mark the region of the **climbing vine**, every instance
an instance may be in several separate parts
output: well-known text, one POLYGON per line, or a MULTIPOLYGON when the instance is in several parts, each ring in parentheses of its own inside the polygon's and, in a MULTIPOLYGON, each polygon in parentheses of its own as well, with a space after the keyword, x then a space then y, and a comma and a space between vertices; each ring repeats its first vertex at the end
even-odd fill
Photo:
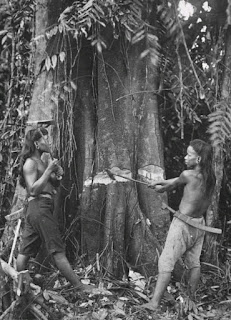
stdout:
POLYGON ((11 205, 15 187, 17 174, 18 162, 18 155, 21 148, 21 142, 24 135, 25 123, 28 113, 29 102, 30 102, 33 79, 32 71, 33 67, 32 56, 33 49, 30 42, 33 33, 34 9, 34 2, 30 0, 19 1, 13 0, 7 1, 0 8, 0 24, 1 28, 0 35, 0 50, 1 52, 0 59, 0 133, 0 204, 2 213, 1 217, 3 217, 9 209, 11 205))
MULTIPOLYGON (((92 48, 94 56, 100 55, 109 45, 108 41, 104 36, 104 32, 105 28, 112 28, 112 36, 116 39, 124 37, 131 46, 143 40, 147 46, 140 56, 141 59, 148 58, 152 61, 151 66, 157 66, 159 58, 159 47, 156 27, 148 23, 148 16, 153 14, 153 10, 156 2, 151 0, 148 6, 145 1, 140 0, 112 1, 92 0, 88 1, 84 1, 76 1, 62 12, 56 25, 51 27, 44 36, 49 43, 47 53, 42 64, 45 71, 54 73, 54 82, 52 99, 57 107, 57 122, 60 126, 61 136, 60 145, 57 149, 62 150, 63 158, 67 164, 71 164, 76 147, 73 131, 73 111, 77 89, 77 82, 73 77, 73 73, 72 68, 78 60, 81 52, 83 43, 88 43, 92 48), (62 73, 62 79, 59 78, 62 73)), ((97 94, 93 89, 95 101, 97 99, 97 94)), ((93 84, 95 75, 92 73, 93 84)), ((78 79, 78 74, 74 76, 78 79)))
MULTIPOLYGON (((53 46, 53 51, 48 52, 44 62, 44 66, 48 72, 52 69, 58 68, 60 64, 69 61, 65 66, 65 80, 56 88, 55 92, 61 92, 58 98, 56 94, 55 100, 58 104, 61 99, 62 106, 67 101, 67 110, 72 114, 71 109, 73 105, 70 98, 77 89, 76 83, 73 82, 71 65, 77 59, 82 47, 83 40, 89 42, 96 54, 100 54, 110 45, 104 35, 105 28, 111 28, 114 39, 124 37, 129 45, 135 45, 142 40, 145 44, 145 50, 140 54, 140 59, 150 59, 154 73, 156 67, 160 69, 161 78, 158 93, 160 97, 160 101, 174 106, 174 118, 176 118, 176 131, 180 133, 179 139, 184 139, 186 134, 186 139, 190 139, 187 132, 192 129, 194 133, 202 124, 208 126, 208 115, 214 110, 214 106, 219 98, 219 86, 221 71, 220 63, 223 58, 223 51, 224 40, 221 33, 217 38, 216 26, 212 25, 204 19, 204 15, 208 14, 202 4, 198 5, 198 13, 186 22, 179 15, 179 10, 175 1, 158 2, 153 0, 148 2, 141 0, 132 1, 128 0, 124 1, 80 0, 74 2, 62 12, 56 25, 45 34, 48 39, 59 44, 59 48, 53 46), (195 23, 197 18, 202 21, 198 25, 198 29, 203 26, 197 36, 189 38, 187 34, 190 24, 195 23), (67 54, 73 44, 73 38, 76 42, 76 53, 73 57, 67 54), (152 24, 147 22, 152 20, 156 22, 152 24), (210 45, 205 45, 205 38, 210 45), (213 63, 210 68, 211 59, 213 63), (157 11, 157 15, 152 14, 157 11), (177 66, 174 61, 178 61, 177 66)), ((70 129, 65 136, 67 139, 63 145, 73 140, 73 135, 70 129)), ((71 157, 73 144, 69 148, 71 157)), ((203 136, 208 137, 209 133, 204 132, 203 136)), ((73 126, 71 117, 69 128, 73 126)), ((214 135, 210 137, 213 141, 214 135)), ((166 120, 171 123, 171 119, 166 120)), ((164 108, 161 108, 164 113, 164 108)))
MULTIPOLYGON (((83 46, 87 42, 92 49, 94 63, 102 52, 109 49, 109 41, 104 35, 105 28, 111 28, 113 39, 123 38, 127 46, 135 45, 141 42, 145 44, 145 50, 140 54, 140 59, 150 59, 153 72, 158 68, 160 76, 158 93, 164 140, 167 175, 175 175, 182 169, 180 155, 185 146, 192 137, 207 138, 211 135, 213 141, 220 139, 230 131, 230 116, 228 107, 216 110, 219 104, 224 55, 224 37, 225 19, 223 24, 218 26, 208 18, 209 14, 202 6, 203 2, 197 5, 198 11, 194 16, 187 20, 183 20, 178 11, 177 2, 172 1, 116 0, 77 0, 63 10, 56 24, 46 30, 44 36, 48 42, 47 51, 41 65, 41 70, 54 74, 54 81, 52 99, 57 108, 57 122, 59 126, 60 138, 58 142, 57 150, 62 150, 62 159, 70 166, 73 160, 76 149, 76 144, 73 132, 74 124, 74 107, 78 90, 76 79, 78 75, 73 75, 73 67, 78 60, 83 46), (205 131, 210 122, 210 132, 205 131)), ((33 51, 38 39, 34 38, 34 15, 35 3, 31 0, 8 0, 0 9, 1 38, 0 95, 0 124, 1 130, 0 145, 1 177, 0 181, 1 195, 0 203, 3 211, 7 211, 11 203, 17 175, 18 157, 28 113, 34 77, 33 72, 33 51)), ((227 9, 228 22, 230 19, 230 4, 227 9)), ((93 89, 95 102, 98 94, 93 89)), ((90 84, 94 87, 94 78, 90 84)), ((212 10, 211 17, 215 14, 212 10)))

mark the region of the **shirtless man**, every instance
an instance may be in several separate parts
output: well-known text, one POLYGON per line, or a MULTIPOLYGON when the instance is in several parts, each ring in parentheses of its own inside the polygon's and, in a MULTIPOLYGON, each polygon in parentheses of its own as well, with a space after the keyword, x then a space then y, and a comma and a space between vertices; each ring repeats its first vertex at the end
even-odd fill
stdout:
MULTIPOLYGON (((204 225, 205 223, 203 215, 207 210, 210 204, 215 184, 215 176, 212 165, 212 147, 208 144, 201 140, 197 139, 190 142, 185 159, 185 163, 188 169, 181 173, 179 177, 172 179, 157 181, 153 182, 149 187, 161 193, 165 191, 175 190, 180 185, 184 186, 183 196, 179 206, 179 212, 191 217, 193 221, 204 225)), ((174 217, 170 226, 168 234, 163 251, 158 262, 158 268, 159 272, 154 294, 150 302, 140 306, 154 311, 159 305, 162 297, 171 279, 171 273, 177 260, 185 253, 185 264, 189 270, 189 292, 192 297, 195 293, 200 277, 200 258, 204 237, 204 231, 198 229, 189 225, 175 217, 174 217)))
POLYGON ((55 189, 59 184, 60 176, 63 172, 62 168, 58 164, 58 159, 52 160, 49 164, 45 164, 41 159, 43 153, 50 153, 49 145, 47 140, 48 136, 47 130, 43 128, 29 130, 26 135, 21 155, 20 168, 20 182, 23 187, 27 189, 28 197, 28 202, 25 225, 23 236, 23 242, 17 260, 17 271, 25 270, 28 261, 31 256, 36 256, 42 242, 44 242, 47 249, 48 253, 52 255, 57 267, 60 271, 73 286, 79 290, 91 292, 93 287, 83 284, 73 270, 65 254, 65 247, 62 241, 57 221, 53 218, 53 197, 55 193, 55 189))

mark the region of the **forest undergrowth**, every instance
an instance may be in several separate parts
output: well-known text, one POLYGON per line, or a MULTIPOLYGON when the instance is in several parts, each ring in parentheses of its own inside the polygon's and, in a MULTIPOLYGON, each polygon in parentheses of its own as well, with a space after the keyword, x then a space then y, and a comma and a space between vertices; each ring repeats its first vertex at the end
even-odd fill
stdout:
MULTIPOLYGON (((163 320, 168 320, 172 319, 177 320, 208 320, 212 319, 219 320, 230 320, 231 304, 230 261, 227 260, 225 264, 220 268, 211 264, 202 262, 202 269, 200 282, 194 302, 188 297, 186 287, 187 280, 183 280, 179 282, 172 280, 165 293, 160 306, 155 312, 147 310, 140 309, 140 306, 148 301, 152 296, 156 281, 156 277, 151 277, 147 278, 129 268, 128 276, 122 280, 118 280, 103 272, 102 266, 98 263, 84 268, 79 265, 74 266, 75 271, 85 284, 91 284, 96 288, 92 294, 80 293, 72 288, 55 268, 51 264, 47 272, 39 273, 35 261, 30 264, 30 273, 33 282, 37 287, 21 297, 13 296, 13 306, 0 315, 0 319, 28 320, 32 319, 45 320, 117 320, 121 319, 132 320, 144 320, 148 319, 163 320)), ((5 283, 5 288, 12 288, 12 281, 8 279, 5 283)))

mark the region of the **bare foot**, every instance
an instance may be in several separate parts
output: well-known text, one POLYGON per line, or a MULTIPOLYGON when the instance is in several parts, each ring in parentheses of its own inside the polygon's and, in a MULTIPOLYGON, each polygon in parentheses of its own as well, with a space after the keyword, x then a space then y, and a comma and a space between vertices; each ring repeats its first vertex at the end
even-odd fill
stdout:
POLYGON ((147 309, 152 311, 156 311, 158 307, 158 306, 153 305, 151 302, 147 303, 136 307, 143 309, 147 309))

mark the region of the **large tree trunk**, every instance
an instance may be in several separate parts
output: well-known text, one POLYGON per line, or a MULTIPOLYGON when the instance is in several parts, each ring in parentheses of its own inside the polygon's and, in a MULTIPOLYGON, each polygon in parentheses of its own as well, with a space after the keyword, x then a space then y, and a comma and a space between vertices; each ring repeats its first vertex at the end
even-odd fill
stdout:
MULTIPOLYGON (((46 1, 37 1, 36 5, 35 26, 35 38, 34 43, 35 47, 34 66, 34 85, 31 104, 30 106, 28 122, 35 123, 27 126, 26 131, 36 126, 36 121, 46 120, 54 118, 56 107, 51 98, 53 86, 53 76, 51 72, 48 73, 45 68, 41 68, 42 62, 46 58, 48 49, 47 44, 46 32, 51 25, 56 22, 61 11, 60 1, 52 0, 48 0, 46 1)), ((16 212, 23 207, 26 197, 26 190, 22 188, 18 181, 17 184, 12 206, 11 213, 16 212)), ((39 254, 39 258, 40 262, 44 262, 47 256, 43 247, 39 254)))
MULTIPOLYGON (((218 211, 219 202, 220 198, 220 194, 223 177, 224 162, 223 151, 223 145, 219 143, 214 149, 214 155, 213 159, 215 168, 216 180, 216 185, 214 194, 211 205, 206 217, 206 221, 207 225, 211 226, 219 220, 218 211)), ((226 45, 223 77, 221 91, 221 97, 220 104, 218 104, 221 108, 225 107, 228 108, 230 107, 231 93, 231 47, 231 27, 228 26, 226 37, 225 45, 226 45)), ((216 236, 211 234, 206 234, 206 250, 205 259, 218 265, 218 260, 216 236)))
POLYGON ((148 177, 152 179, 164 178, 163 161, 163 151, 158 118, 158 107, 156 95, 158 72, 149 66, 147 61, 138 59, 143 49, 143 45, 130 47, 125 40, 115 41, 109 29, 106 38, 111 39, 110 48, 98 56, 97 75, 98 97, 96 111, 97 127, 90 126, 90 139, 84 139, 85 151, 92 150, 89 160, 89 151, 85 153, 87 168, 83 179, 84 186, 81 199, 82 229, 82 250, 87 253, 90 260, 95 258, 96 253, 102 254, 101 260, 106 270, 117 276, 123 276, 128 264, 149 275, 156 273, 157 261, 169 222, 169 215, 161 209, 162 200, 166 200, 166 196, 157 194, 143 185, 124 180, 116 182, 110 179, 106 173, 105 169, 116 169, 120 173, 143 180, 148 177))
MULTIPOLYGON (((78 246, 74 239, 81 243, 81 253, 86 254, 88 261, 93 262, 98 252, 102 264, 106 271, 121 278, 130 266, 149 276, 156 273, 158 260, 169 224, 169 213, 161 209, 162 201, 166 201, 166 195, 159 194, 143 185, 121 179, 117 182, 110 179, 104 169, 112 169, 122 174, 145 181, 164 177, 163 148, 159 125, 157 97, 155 93, 158 86, 158 70, 150 65, 148 60, 140 60, 140 55, 144 48, 144 43, 132 47, 121 36, 120 40, 114 40, 111 30, 107 28, 105 36, 110 44, 106 51, 97 55, 90 44, 83 42, 79 55, 78 46, 71 45, 66 51, 66 62, 67 70, 58 70, 58 76, 40 69, 45 50, 50 54, 54 54, 54 45, 51 52, 45 38, 41 37, 36 53, 36 78, 30 111, 29 121, 33 121, 57 118, 60 130, 54 130, 54 144, 60 147, 59 153, 65 161, 65 176, 62 183, 63 187, 57 201, 57 209, 64 211, 63 225, 70 226, 65 235, 69 247, 78 251, 78 246), (67 73, 77 88, 69 95, 70 108, 59 100, 59 108, 57 113, 57 101, 60 96, 58 87, 60 79, 64 79, 67 73)), ((41 13, 44 21, 40 20, 36 33, 37 36, 43 34, 56 15, 59 6, 57 1, 48 1, 41 8, 46 11, 41 13), (50 10, 56 10, 50 20, 50 10)))

